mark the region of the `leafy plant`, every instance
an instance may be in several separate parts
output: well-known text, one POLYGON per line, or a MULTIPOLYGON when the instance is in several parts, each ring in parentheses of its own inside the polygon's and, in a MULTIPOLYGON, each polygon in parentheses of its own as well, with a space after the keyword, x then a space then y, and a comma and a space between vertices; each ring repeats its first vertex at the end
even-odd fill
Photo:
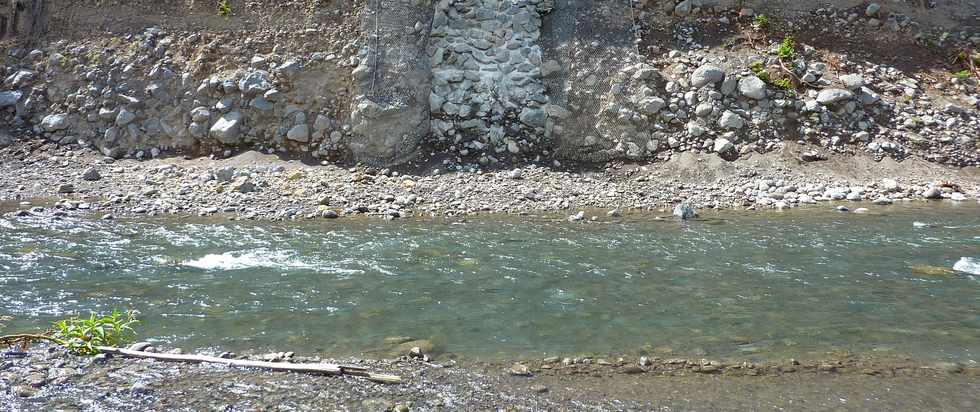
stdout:
POLYGON ((970 78, 971 74, 969 70, 963 70, 958 72, 952 73, 952 77, 959 79, 965 79, 970 78))
POLYGON ((791 60, 795 58, 796 54, 796 44, 794 39, 790 36, 786 36, 781 43, 777 49, 777 56, 782 60, 791 60))
POLYGON ((217 12, 219 16, 226 17, 230 16, 232 12, 231 6, 228 0, 219 0, 217 4, 217 12))
POLYGON ((790 90, 794 87, 790 79, 786 78, 782 78, 773 82, 773 85, 778 88, 785 90, 790 90))
POLYGON ((788 78, 783 77, 781 78, 774 78, 770 72, 764 68, 763 63, 755 60, 748 68, 762 81, 771 86, 785 91, 791 95, 795 95, 795 88, 792 81, 788 78))
POLYGON ((749 67, 750 69, 755 75, 766 83, 771 83, 771 77, 768 71, 764 68, 763 63, 759 61, 754 61, 756 62, 751 63, 749 67))
POLYGON ((755 16, 754 21, 754 26, 759 29, 767 29, 770 23, 768 16, 764 14, 760 14, 755 16))
POLYGON ((71 352, 80 355, 94 355, 99 353, 97 346, 118 346, 130 342, 136 335, 132 327, 139 322, 132 311, 124 313, 114 310, 111 314, 101 317, 92 312, 88 318, 74 317, 54 323, 55 330, 52 336, 71 352))

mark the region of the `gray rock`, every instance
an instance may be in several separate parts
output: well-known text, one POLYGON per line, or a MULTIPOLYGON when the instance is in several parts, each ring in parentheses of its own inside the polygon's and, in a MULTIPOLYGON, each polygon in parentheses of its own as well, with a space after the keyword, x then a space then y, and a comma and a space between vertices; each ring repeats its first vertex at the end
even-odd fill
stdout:
POLYGON ((696 107, 695 112, 696 117, 706 117, 710 115, 713 111, 713 106, 709 103, 701 103, 696 107))
POLYGON ((927 199, 941 199, 942 195, 942 190, 936 187, 930 187, 923 193, 923 197, 927 199))
POLYGON ((880 13, 881 7, 878 3, 870 3, 867 7, 865 11, 865 15, 868 17, 878 17, 879 13, 880 13))
POLYGON ((34 80, 35 76, 35 72, 27 70, 19 70, 7 77, 4 83, 8 86, 14 88, 20 88, 28 85, 34 80))
POLYGON ((96 181, 101 180, 102 177, 98 169, 94 167, 89 167, 91 168, 86 169, 82 175, 82 179, 88 181, 96 181))
POLYGON ((749 75, 739 80, 738 87, 739 90, 742 95, 756 100, 761 100, 767 97, 766 83, 754 75, 749 75))
POLYGON ((691 0, 683 0, 674 7, 674 13, 678 16, 689 16, 693 8, 691 0))
POLYGON ((720 90, 721 93, 726 96, 731 96, 737 88, 738 80, 733 76, 728 76, 722 83, 720 90))
POLYGON ((235 173, 235 168, 230 166, 226 166, 216 170, 214 174, 215 179, 220 182, 229 182, 233 180, 235 173))
POLYGON ((248 193, 256 191, 256 187, 247 176, 242 176, 230 184, 230 190, 241 193, 248 193))
POLYGON ((216 123, 210 128, 210 136, 226 144, 236 144, 240 142, 241 126, 243 119, 242 113, 237 112, 230 112, 220 117, 216 123))
POLYGON ((693 87, 700 88, 708 84, 711 84, 719 82, 723 80, 725 76, 724 70, 714 65, 706 64, 695 70, 691 77, 691 83, 693 87))
POLYGON ((585 216, 585 212, 584 211, 580 211, 575 214, 568 217, 568 221, 573 222, 580 221, 584 220, 585 216))
POLYGON ((0 93, 0 109, 16 105, 19 100, 22 96, 22 93, 18 91, 5 91, 0 93))
POLYGON ((250 98, 256 95, 265 93, 273 87, 269 81, 269 73, 261 70, 256 70, 248 73, 239 81, 238 86, 241 91, 245 96, 250 98))
POLYGON ((293 127, 287 132, 287 139, 298 142, 309 142, 310 138, 310 133, 308 125, 304 124, 300 124, 293 127))
POLYGON ((122 108, 117 115, 114 123, 118 126, 125 126, 133 122, 136 118, 136 114, 126 109, 127 108, 122 108))
POLYGON ((522 123, 532 127, 544 127, 547 116, 543 109, 529 107, 525 107, 520 114, 519 118, 522 123))
POLYGON ((728 140, 724 138, 717 138, 714 142, 714 152, 719 153, 719 154, 729 152, 735 148, 734 144, 728 140))
POLYGON ((861 75, 855 74, 848 74, 846 75, 840 76, 840 80, 845 86, 848 90, 855 90, 859 89, 865 85, 865 80, 861 75))
POLYGON ((208 122, 210 120, 211 114, 210 110, 208 108, 201 106, 202 107, 197 107, 191 110, 190 115, 193 122, 202 123, 208 122))
POLYGON ((719 126, 729 129, 740 129, 744 126, 744 122, 742 118, 737 114, 731 111, 726 110, 721 116, 718 121, 719 126))
POLYGON ((53 114, 47 116, 43 118, 41 124, 41 128, 45 131, 52 132, 67 129, 69 126, 69 114, 53 114))
POLYGON ((648 97, 643 99, 638 103, 640 110, 646 114, 651 115, 656 114, 666 106, 666 102, 660 97, 652 96, 654 97, 648 97))
POLYGON ((831 89, 825 89, 820 92, 817 97, 817 103, 824 105, 829 105, 849 100, 853 97, 853 92, 846 90, 833 88, 831 89))
POLYGON ((58 189, 58 193, 65 194, 67 194, 74 193, 75 189, 73 185, 71 184, 61 184, 58 189))
POLYGON ((683 202, 675 206, 673 210, 673 216, 685 220, 691 219, 697 217, 697 213, 695 209, 687 202, 683 202))

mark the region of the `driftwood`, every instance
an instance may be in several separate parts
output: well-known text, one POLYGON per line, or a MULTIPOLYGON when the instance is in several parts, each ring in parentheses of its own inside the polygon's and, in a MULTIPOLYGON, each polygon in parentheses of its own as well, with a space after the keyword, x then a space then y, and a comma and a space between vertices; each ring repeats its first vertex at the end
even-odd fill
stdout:
POLYGON ((256 368, 281 371, 288 371, 325 374, 332 375, 343 375, 360 376, 375 382, 393 384, 401 383, 401 378, 396 375, 392 375, 373 373, 362 367, 320 363, 305 363, 273 362, 230 359, 200 355, 166 354, 141 351, 112 347, 100 346, 96 348, 100 353, 116 354, 128 357, 152 359, 156 360, 193 363, 213 363, 246 368, 256 368))
MULTIPOLYGON (((101 353, 114 354, 128 357, 190 363, 214 363, 237 367, 324 374, 331 375, 344 375, 359 376, 375 382, 390 384, 397 384, 402 382, 400 376, 370 372, 365 367, 319 363, 299 363, 254 361, 223 358, 201 355, 168 354, 156 353, 105 346, 97 346, 96 349, 101 353)), ((63 346, 65 342, 52 336, 41 334, 20 334, 0 336, 0 346, 26 345, 32 342, 45 340, 63 346)))

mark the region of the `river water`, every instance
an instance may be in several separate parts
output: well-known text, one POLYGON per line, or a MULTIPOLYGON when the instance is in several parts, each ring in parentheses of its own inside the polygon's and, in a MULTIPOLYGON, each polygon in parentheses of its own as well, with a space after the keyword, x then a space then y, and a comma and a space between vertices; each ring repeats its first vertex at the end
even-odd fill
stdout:
POLYGON ((846 214, 820 208, 777 213, 722 213, 686 223, 644 215, 574 224, 555 217, 482 217, 463 220, 342 220, 295 223, 269 223, 156 219, 109 222, 73 219, 0 219, 0 313, 15 317, 2 332, 31 330, 68 315, 116 309, 140 311, 142 336, 187 350, 222 351, 270 349, 337 354, 381 353, 391 350, 384 338, 402 336, 431 340, 440 352, 483 358, 576 354, 638 353, 726 358, 818 357, 840 352, 967 362, 980 360, 980 276, 950 270, 963 257, 980 257, 980 206, 923 205, 876 208, 869 214, 846 214))

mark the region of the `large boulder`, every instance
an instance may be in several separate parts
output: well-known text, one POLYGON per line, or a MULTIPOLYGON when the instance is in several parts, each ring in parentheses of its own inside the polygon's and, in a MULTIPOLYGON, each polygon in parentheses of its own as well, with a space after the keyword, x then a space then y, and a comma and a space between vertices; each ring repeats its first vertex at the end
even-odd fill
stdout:
POLYGON ((18 91, 5 91, 0 93, 0 109, 16 105, 22 95, 22 93, 18 91))
POLYGON ((210 136, 225 144, 236 144, 240 143, 241 125, 243 121, 243 117, 241 113, 234 111, 226 114, 219 118, 215 124, 210 128, 210 136))
POLYGON ((709 84, 717 83, 723 80, 725 76, 725 73, 723 69, 714 65, 706 64, 695 70, 691 77, 691 83, 693 87, 699 88, 709 84))
POLYGON ((304 124, 300 124, 293 127, 288 131, 286 137, 290 140, 304 143, 309 142, 310 135, 310 131, 308 125, 304 124))
POLYGON ((765 82, 755 75, 749 75, 739 80, 738 87, 740 93, 744 96, 757 100, 761 100, 767 98, 767 91, 765 82))
POLYGON ((45 131, 49 132, 53 132, 63 130, 69 127, 69 114, 53 114, 47 116, 43 118, 41 124, 41 128, 45 131))

